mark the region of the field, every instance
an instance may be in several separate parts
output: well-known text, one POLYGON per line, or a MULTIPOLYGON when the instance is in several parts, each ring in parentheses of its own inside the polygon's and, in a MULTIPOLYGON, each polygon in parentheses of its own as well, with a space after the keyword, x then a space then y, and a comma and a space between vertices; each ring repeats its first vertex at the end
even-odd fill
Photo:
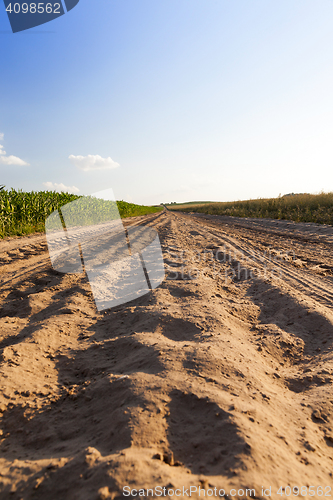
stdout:
POLYGON ((163 487, 171 491, 161 498, 189 498, 181 493, 192 488, 192 499, 222 498, 222 494, 212 495, 212 490, 225 491, 223 498, 245 499, 244 489, 252 489, 252 498, 277 500, 289 498, 327 498, 332 495, 333 405, 333 230, 330 226, 263 219, 249 219, 184 213, 168 210, 142 217, 124 219, 125 226, 141 224, 158 230, 163 252, 166 276, 161 285, 138 299, 101 312, 97 312, 87 274, 63 274, 52 269, 44 234, 0 240, 0 382, 0 500, 93 500, 147 497, 147 489, 163 487), (124 494, 125 485, 136 491, 124 494), (171 493, 178 488, 178 496, 171 493))
POLYGON ((268 199, 257 199, 241 201, 214 203, 194 202, 190 203, 166 205, 169 210, 179 210, 185 212, 196 212, 214 215, 223 215, 241 217, 282 219, 283 220, 290 220, 298 222, 310 222, 333 225, 333 193, 322 193, 316 195, 306 194, 286 195, 281 197, 268 199))
MULTIPOLYGON (((62 206, 79 198, 78 196, 67 193, 60 193, 47 191, 31 192, 18 191, 13 189, 7 190, 0 190, 0 238, 16 235, 18 236, 32 233, 45 231, 45 220, 54 210, 58 209, 62 206)), ((123 201, 117 201, 119 213, 122 218, 144 215, 151 213, 161 211, 162 207, 143 206, 123 201)))
POLYGON ((171 208, 170 209, 174 207, 176 208, 196 206, 200 206, 214 203, 210 201, 190 201, 192 202, 176 203, 176 202, 167 204, 169 203, 164 204, 167 208, 171 208))

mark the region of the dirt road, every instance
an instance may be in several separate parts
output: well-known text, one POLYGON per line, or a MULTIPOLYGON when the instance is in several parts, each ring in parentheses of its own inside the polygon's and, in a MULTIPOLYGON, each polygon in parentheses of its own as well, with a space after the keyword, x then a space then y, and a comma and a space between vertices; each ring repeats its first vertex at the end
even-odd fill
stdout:
POLYGON ((141 298, 113 309, 98 313, 85 274, 62 274, 52 270, 44 236, 0 241, 0 344, 1 354, 0 377, 0 499, 84 500, 151 497, 153 488, 156 498, 203 498, 203 489, 210 498, 284 498, 297 496, 297 488, 303 498, 333 498, 333 309, 333 229, 323 226, 163 212, 125 222, 146 224, 158 229, 166 268, 166 278, 161 286, 141 298))

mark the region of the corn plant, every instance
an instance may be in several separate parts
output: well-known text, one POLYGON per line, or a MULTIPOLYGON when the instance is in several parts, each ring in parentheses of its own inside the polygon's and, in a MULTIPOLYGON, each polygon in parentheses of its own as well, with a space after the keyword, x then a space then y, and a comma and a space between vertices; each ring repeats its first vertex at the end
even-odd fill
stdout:
MULTIPOLYGON (((25 192, 13 189, 7 190, 0 186, 0 238, 12 235, 20 235, 45 231, 45 220, 53 211, 79 198, 79 196, 64 192, 60 193, 53 191, 25 192)), ((125 202, 120 200, 117 204, 121 218, 148 214, 162 210, 162 207, 143 206, 125 202)), ((99 199, 97 209, 101 211, 101 215, 110 216, 109 212, 110 208, 107 202, 103 202, 99 199)), ((91 198, 87 196, 87 202, 91 208, 91 198)), ((113 203, 112 211, 115 208, 113 203)))

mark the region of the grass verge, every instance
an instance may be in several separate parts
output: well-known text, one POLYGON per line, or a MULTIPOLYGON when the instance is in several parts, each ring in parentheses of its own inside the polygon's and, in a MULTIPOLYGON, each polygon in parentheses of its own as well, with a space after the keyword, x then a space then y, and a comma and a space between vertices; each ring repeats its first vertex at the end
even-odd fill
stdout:
POLYGON ((287 195, 276 198, 247 200, 241 201, 212 203, 202 204, 200 203, 187 206, 185 204, 177 206, 168 206, 168 210, 177 210, 185 212, 192 212, 203 213, 213 215, 224 215, 241 217, 260 218, 291 220, 298 222, 311 222, 323 224, 333 225, 333 193, 321 193, 316 195, 308 194, 297 194, 287 195))

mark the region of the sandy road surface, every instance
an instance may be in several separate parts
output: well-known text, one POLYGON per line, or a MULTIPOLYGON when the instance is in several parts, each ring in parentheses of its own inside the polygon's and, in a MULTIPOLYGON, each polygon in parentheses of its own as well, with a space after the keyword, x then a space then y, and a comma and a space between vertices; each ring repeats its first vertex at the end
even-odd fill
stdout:
POLYGON ((141 491, 141 499, 148 488, 166 487, 166 498, 186 498, 192 486, 192 498, 199 498, 198 488, 233 498, 246 498, 246 489, 255 489, 255 498, 288 498, 277 493, 280 487, 303 487, 303 498, 333 498, 333 351, 333 272, 332 237, 330 229, 311 225, 310 229, 288 224, 163 212, 129 221, 149 225, 158 229, 163 249, 167 276, 161 286, 141 298, 108 311, 97 313, 88 281, 84 274, 61 274, 51 269, 44 236, 0 241, 0 344, 1 354, 0 377, 0 499, 86 500, 140 497, 122 495, 124 485, 141 491))

